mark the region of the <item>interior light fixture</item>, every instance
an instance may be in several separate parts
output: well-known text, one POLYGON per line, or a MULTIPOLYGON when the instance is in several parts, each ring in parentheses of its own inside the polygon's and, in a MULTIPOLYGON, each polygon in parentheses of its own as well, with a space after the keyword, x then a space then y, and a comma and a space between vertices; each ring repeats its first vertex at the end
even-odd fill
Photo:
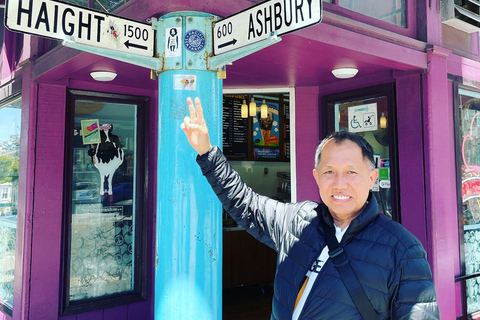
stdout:
POLYGON ((268 116, 268 107, 266 103, 265 99, 264 99, 261 106, 261 118, 267 118, 268 116))
POLYGON ((117 75, 115 72, 107 71, 94 71, 90 73, 90 74, 94 80, 99 81, 111 81, 115 79, 117 75))
POLYGON ((251 101, 249 105, 249 115, 251 116, 255 116, 256 114, 256 109, 257 107, 255 102, 253 98, 252 96, 251 101))
POLYGON ((241 106, 241 117, 244 118, 248 118, 248 107, 246 103, 246 100, 243 100, 243 104, 241 106))
POLYGON ((354 68, 338 68, 332 70, 332 74, 337 78, 340 79, 345 79, 352 78, 358 73, 358 69, 354 68))
POLYGON ((387 128, 387 119, 384 114, 384 112, 382 112, 380 119, 380 128, 384 129, 387 128))

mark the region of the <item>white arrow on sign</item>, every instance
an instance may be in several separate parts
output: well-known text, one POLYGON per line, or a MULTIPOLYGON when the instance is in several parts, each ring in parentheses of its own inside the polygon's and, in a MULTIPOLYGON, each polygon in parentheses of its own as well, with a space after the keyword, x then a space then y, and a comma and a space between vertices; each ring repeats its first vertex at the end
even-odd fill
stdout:
POLYGON ((5 25, 9 30, 62 40, 130 53, 151 57, 154 55, 154 44, 155 40, 154 31, 151 25, 123 18, 105 14, 97 11, 52 0, 7 0, 6 7, 5 25))
POLYGON ((268 38, 272 32, 277 31, 277 35, 281 35, 314 25, 320 22, 322 18, 322 0, 271 0, 259 4, 221 20, 215 23, 213 30, 214 36, 214 54, 218 55, 268 38))

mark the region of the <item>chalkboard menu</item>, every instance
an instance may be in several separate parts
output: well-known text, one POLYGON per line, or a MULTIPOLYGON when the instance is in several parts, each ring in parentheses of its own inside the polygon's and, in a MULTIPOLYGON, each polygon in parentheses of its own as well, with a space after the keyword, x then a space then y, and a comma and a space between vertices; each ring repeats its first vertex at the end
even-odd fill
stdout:
POLYGON ((248 158, 248 118, 241 118, 241 106, 244 100, 248 99, 248 97, 244 95, 223 95, 223 151, 226 157, 230 159, 243 159, 248 158))

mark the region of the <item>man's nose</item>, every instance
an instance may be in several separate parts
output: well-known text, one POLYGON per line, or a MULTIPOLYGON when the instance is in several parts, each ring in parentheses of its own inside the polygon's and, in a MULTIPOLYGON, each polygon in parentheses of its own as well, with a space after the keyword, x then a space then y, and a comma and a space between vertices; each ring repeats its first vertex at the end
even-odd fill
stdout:
POLYGON ((345 176, 344 176, 340 174, 335 176, 334 185, 333 185, 335 189, 345 189, 347 186, 347 182, 345 176))

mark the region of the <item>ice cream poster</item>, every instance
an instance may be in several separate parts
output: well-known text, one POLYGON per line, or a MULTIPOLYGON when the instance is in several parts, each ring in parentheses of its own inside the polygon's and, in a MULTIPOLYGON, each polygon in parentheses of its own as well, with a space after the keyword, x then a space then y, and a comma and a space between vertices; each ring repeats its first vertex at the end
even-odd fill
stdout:
POLYGON ((87 120, 81 120, 81 133, 84 145, 91 144, 96 144, 101 142, 99 127, 99 120, 97 119, 91 119, 87 120))
POLYGON ((268 109, 268 113, 266 118, 261 118, 261 107, 262 101, 255 100, 257 107, 257 111, 256 115, 253 119, 253 142, 254 146, 279 146, 279 136, 280 132, 279 125, 279 104, 271 102, 266 102, 268 109))

